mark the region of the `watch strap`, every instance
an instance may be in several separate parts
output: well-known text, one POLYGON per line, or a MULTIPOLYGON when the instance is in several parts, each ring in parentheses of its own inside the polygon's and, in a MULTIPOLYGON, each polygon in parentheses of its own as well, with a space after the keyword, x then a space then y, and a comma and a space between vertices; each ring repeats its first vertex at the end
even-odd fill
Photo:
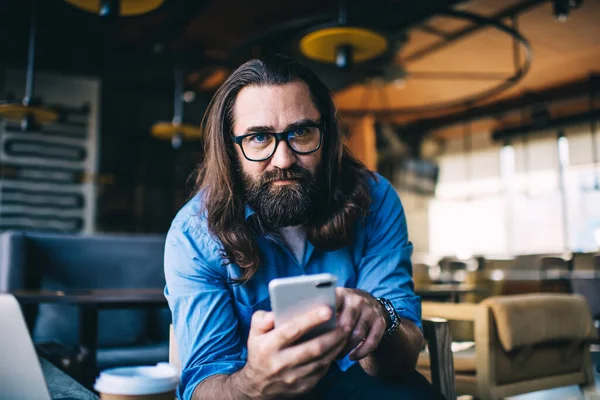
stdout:
POLYGON ((392 303, 388 300, 384 298, 376 298, 384 307, 388 313, 390 318, 391 323, 384 333, 383 338, 385 338, 397 331, 401 323, 401 319, 394 307, 392 303))

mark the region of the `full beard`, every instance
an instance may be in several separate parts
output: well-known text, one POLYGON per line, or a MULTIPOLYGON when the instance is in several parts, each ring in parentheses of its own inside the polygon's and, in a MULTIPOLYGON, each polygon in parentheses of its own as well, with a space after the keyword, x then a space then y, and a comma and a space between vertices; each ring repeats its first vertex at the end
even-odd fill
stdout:
POLYGON ((264 172, 258 181, 254 180, 242 171, 242 178, 245 190, 245 201, 255 212, 263 229, 269 231, 274 231, 284 227, 306 224, 314 215, 316 206, 319 200, 319 180, 317 176, 304 168, 295 164, 287 169, 276 169, 264 172), (293 182, 285 184, 274 183, 278 180, 292 180, 293 182))

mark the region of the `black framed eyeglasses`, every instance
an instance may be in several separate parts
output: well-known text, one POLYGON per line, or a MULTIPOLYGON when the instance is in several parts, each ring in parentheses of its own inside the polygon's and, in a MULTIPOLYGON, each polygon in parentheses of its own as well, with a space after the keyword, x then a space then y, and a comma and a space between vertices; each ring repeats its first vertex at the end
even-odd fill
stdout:
POLYGON ((241 149, 244 156, 247 160, 257 162, 264 161, 273 156, 278 146, 280 141, 285 141, 294 153, 304 155, 315 152, 320 148, 322 141, 324 127, 323 123, 298 127, 288 131, 276 133, 270 132, 258 132, 246 134, 239 136, 232 135, 232 139, 241 149))

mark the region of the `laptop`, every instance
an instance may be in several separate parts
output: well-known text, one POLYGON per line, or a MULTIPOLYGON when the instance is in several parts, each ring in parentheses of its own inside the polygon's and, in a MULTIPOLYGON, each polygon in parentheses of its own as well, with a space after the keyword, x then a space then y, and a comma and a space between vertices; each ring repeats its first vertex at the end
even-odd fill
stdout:
POLYGON ((39 400, 52 400, 31 337, 29 333, 19 305, 14 296, 7 294, 0 294, 0 397, 4 399, 39 400))

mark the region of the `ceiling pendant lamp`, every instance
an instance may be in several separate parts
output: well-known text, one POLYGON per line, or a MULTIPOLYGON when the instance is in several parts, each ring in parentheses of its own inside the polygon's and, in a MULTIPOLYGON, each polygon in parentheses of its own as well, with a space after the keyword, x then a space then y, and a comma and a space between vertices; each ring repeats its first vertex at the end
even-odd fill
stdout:
POLYGON ((173 148, 176 149, 180 148, 184 139, 193 140, 197 140, 201 138, 201 127, 183 123, 183 108, 184 104, 183 93, 184 89, 183 74, 184 74, 182 65, 180 63, 174 70, 175 85, 174 83, 174 115, 171 122, 159 122, 153 125, 151 129, 151 133, 153 137, 163 140, 170 140, 173 148))
POLYGON ((390 47, 388 38, 382 34, 366 27, 347 25, 347 12, 344 0, 341 0, 339 4, 338 22, 332 24, 322 25, 302 36, 298 43, 299 50, 303 56, 314 61, 335 64, 338 68, 346 70, 355 64, 370 61, 385 54, 390 47))
POLYGON ((116 15, 123 17, 130 17, 145 14, 158 8, 164 4, 165 0, 65 0, 65 2, 84 11, 106 17, 116 15))
POLYGON ((35 70, 35 56, 36 24, 35 3, 31 18, 27 66, 26 75, 26 82, 25 93, 22 102, 9 101, 0 103, 0 118, 13 122, 20 123, 23 130, 29 130, 34 129, 40 125, 54 122, 58 119, 59 115, 56 111, 42 106, 39 101, 34 100, 35 70))

